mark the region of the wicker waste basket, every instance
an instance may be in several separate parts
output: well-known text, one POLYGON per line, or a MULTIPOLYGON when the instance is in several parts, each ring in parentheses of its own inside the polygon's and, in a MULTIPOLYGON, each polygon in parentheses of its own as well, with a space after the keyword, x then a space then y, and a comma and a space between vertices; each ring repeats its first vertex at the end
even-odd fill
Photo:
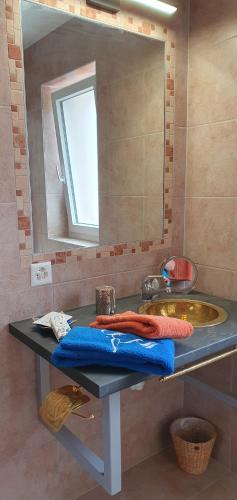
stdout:
POLYGON ((185 418, 179 418, 172 423, 170 429, 172 439, 176 454, 177 462, 181 469, 188 473, 198 475, 204 473, 207 469, 212 450, 216 439, 216 431, 213 425, 209 422, 203 419, 194 417, 187 417, 185 418))

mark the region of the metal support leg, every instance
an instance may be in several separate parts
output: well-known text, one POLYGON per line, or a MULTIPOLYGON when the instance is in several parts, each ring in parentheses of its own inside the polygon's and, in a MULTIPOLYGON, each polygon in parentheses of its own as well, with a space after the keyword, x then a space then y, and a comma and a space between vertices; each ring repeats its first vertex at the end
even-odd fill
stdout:
POLYGON ((51 385, 49 364, 45 359, 40 356, 36 355, 36 371, 37 393, 37 397, 38 405, 41 405, 42 402, 50 391, 51 389, 51 385))
MULTIPOLYGON (((108 396, 102 400, 103 404, 103 439, 104 461, 92 451, 64 425, 58 433, 53 433, 54 437, 63 445, 82 467, 111 495, 113 495, 121 491, 121 439, 120 416, 120 392, 108 396)), ((37 355, 37 379, 38 399, 39 405, 51 389, 50 386, 50 378, 49 363, 41 357, 37 355)))
POLYGON ((109 396, 103 400, 103 425, 104 447, 104 464, 105 470, 104 474, 105 478, 106 490, 110 492, 111 496, 121 490, 121 435, 120 412, 120 392, 118 392, 109 396))

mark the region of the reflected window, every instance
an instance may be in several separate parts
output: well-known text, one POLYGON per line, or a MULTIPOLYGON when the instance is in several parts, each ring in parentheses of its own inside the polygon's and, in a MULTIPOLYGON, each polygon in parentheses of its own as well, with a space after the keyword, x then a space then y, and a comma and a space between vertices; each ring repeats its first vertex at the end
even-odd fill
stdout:
POLYGON ((69 223, 69 232, 71 237, 94 241, 98 241, 99 237, 99 214, 98 191, 98 165, 97 132, 96 93, 96 85, 95 76, 93 76, 66 87, 56 92, 52 93, 52 100, 57 140, 59 149, 60 167, 58 174, 61 180, 65 185, 65 192, 69 223))

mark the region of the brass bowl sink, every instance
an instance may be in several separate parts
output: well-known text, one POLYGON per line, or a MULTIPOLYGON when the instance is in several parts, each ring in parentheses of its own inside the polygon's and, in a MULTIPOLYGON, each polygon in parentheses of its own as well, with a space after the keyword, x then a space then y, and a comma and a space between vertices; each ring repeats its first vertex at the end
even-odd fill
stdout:
POLYGON ((222 323, 227 319, 228 315, 226 311, 222 307, 209 303, 193 299, 160 299, 142 304, 138 309, 139 314, 145 314, 171 317, 189 321, 194 327, 205 327, 217 325, 222 323))

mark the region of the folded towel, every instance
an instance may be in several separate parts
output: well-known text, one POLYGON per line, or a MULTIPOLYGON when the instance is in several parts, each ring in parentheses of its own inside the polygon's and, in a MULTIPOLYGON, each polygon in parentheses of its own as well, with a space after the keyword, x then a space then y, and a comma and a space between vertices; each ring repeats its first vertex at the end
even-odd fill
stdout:
POLYGON ((179 281, 179 280, 183 280, 192 281, 193 277, 193 268, 192 264, 188 261, 184 259, 175 259, 175 266, 174 270, 170 272, 170 278, 179 281))
POLYGON ((90 323, 90 326, 94 328, 114 330, 127 333, 132 333, 148 339, 174 338, 175 339, 185 338, 191 336, 193 331, 193 326, 189 322, 174 318, 159 316, 138 314, 131 311, 121 313, 110 316, 107 315, 97 316, 95 322, 90 323))
POLYGON ((115 331, 93 329, 89 327, 74 327, 61 341, 51 356, 52 363, 57 367, 76 367, 92 365, 91 364, 114 367, 120 367, 151 374, 164 375, 173 373, 174 369, 174 342, 170 339, 166 339, 150 341, 144 339, 130 334, 125 334, 115 331))

